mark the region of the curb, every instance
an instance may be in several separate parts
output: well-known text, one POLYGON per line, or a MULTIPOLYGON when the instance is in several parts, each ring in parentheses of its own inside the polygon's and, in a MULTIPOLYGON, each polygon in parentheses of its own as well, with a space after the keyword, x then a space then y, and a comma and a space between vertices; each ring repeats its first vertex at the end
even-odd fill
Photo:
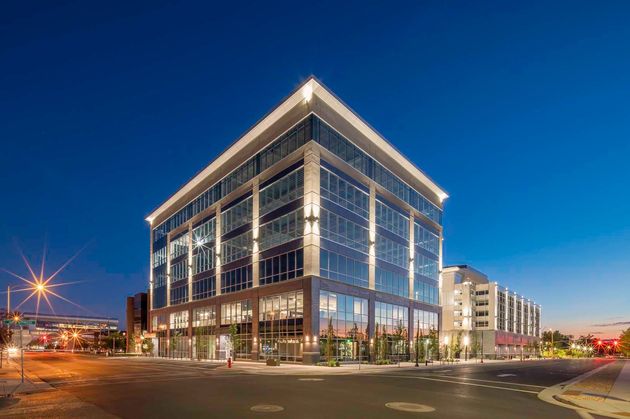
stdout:
POLYGON ((563 397, 561 395, 568 386, 587 378, 614 364, 612 363, 607 363, 607 364, 594 369, 583 374, 566 381, 547 388, 538 393, 538 398, 545 402, 584 413, 591 413, 602 416, 618 419, 628 419, 629 416, 617 414, 612 412, 597 410, 577 404, 576 401, 570 400, 563 397))

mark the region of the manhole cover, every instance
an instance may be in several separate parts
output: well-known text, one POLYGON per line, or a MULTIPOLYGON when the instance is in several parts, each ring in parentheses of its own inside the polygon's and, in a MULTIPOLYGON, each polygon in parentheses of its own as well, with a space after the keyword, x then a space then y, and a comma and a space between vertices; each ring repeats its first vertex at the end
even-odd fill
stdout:
POLYGON ((297 380, 302 381, 322 381, 325 379, 319 378, 300 378, 297 380))
POLYGON ((279 412, 284 410, 285 409, 281 406, 277 405, 255 405, 250 408, 251 411, 258 412, 262 412, 266 413, 273 412, 279 412))
POLYGON ((435 411, 435 408, 426 405, 413 403, 403 402, 389 402, 384 405, 391 409, 408 412, 420 413, 431 412, 435 411))

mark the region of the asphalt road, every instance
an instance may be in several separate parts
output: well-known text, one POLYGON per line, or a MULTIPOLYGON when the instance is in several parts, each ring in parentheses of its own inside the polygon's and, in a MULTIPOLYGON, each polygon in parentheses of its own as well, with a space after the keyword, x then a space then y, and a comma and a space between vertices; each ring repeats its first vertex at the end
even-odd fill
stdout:
POLYGON ((445 366, 435 369, 389 369, 358 374, 330 375, 317 371, 296 375, 291 373, 266 375, 270 367, 261 366, 255 370, 229 369, 215 364, 147 359, 116 359, 70 354, 33 353, 27 356, 27 368, 60 392, 72 395, 82 401, 92 404, 113 415, 125 418, 223 417, 318 418, 406 418, 416 416, 440 418, 580 418, 575 411, 543 402, 537 398, 537 393, 547 387, 570 379, 602 365, 603 360, 581 360, 535 361, 445 366), (434 411, 423 413, 399 411, 386 407, 391 402, 419 403, 434 411), (282 406, 283 410, 276 412, 254 412, 250 409, 256 405, 282 406))

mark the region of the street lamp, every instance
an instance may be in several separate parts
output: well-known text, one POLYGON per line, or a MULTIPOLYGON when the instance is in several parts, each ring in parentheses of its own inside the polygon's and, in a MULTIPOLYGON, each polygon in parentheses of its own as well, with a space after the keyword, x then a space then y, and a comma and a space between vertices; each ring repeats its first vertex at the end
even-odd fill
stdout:
POLYGON ((469 360, 468 359, 468 353, 469 337, 467 334, 464 338, 465 352, 465 361, 469 360))

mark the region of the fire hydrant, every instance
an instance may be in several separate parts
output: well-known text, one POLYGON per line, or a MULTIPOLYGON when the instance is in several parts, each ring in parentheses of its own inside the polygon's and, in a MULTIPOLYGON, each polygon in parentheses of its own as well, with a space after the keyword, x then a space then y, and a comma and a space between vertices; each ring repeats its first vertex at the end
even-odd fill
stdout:
POLYGON ((232 368, 232 360, 230 356, 227 361, 228 368, 232 368))

